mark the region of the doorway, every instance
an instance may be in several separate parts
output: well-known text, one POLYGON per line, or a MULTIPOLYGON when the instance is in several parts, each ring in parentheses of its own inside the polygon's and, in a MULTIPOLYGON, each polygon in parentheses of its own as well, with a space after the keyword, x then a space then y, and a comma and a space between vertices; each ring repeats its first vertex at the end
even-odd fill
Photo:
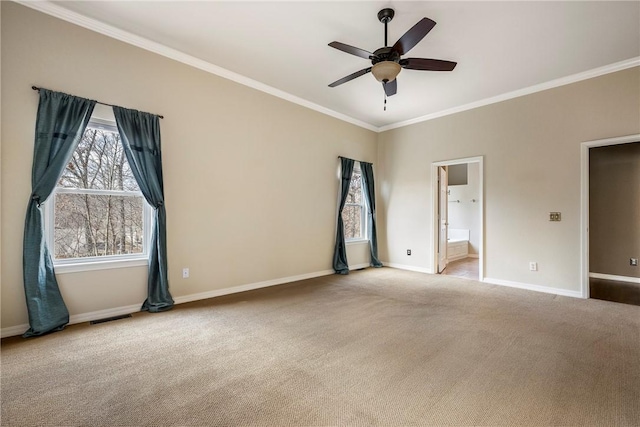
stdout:
POLYGON ((581 149, 581 292, 583 297, 640 305, 640 267, 633 265, 634 259, 636 264, 640 250, 640 225, 636 222, 640 197, 640 189, 636 184, 640 170, 640 135, 629 136, 592 141, 583 143, 581 149))
POLYGON ((479 280, 484 280, 484 187, 483 156, 436 162, 432 163, 432 204, 433 208, 432 245, 434 255, 432 259, 434 273, 479 280))

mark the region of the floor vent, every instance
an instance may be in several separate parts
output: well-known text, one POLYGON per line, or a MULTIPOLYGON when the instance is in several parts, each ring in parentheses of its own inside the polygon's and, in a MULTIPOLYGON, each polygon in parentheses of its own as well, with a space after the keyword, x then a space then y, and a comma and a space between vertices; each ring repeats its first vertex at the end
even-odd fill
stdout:
POLYGON ((122 315, 105 318, 91 321, 89 323, 92 325, 108 322, 132 317, 132 315, 130 314, 124 314, 126 315, 122 315))

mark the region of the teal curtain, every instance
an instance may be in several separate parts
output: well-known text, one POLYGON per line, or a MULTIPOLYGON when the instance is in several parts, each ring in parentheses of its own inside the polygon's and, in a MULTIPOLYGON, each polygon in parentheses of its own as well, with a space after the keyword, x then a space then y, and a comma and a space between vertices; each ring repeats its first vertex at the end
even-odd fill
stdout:
POLYGON ((95 101, 75 97, 67 94, 41 89, 36 122, 33 163, 32 168, 32 193, 28 204, 25 222, 23 248, 23 275, 25 294, 30 326, 22 337, 38 336, 50 332, 60 330, 69 322, 69 314, 58 287, 51 256, 45 238, 42 205, 51 194, 78 144, 89 121, 95 105, 95 101))
POLYGON ((370 247, 370 265, 374 267, 381 267, 383 266, 378 257, 377 234, 376 227, 376 217, 375 194, 375 190, 373 170, 373 165, 370 163, 360 162, 361 169, 364 182, 364 189, 365 197, 368 208, 368 236, 370 247))
POLYGON ((169 291, 167 268, 166 223, 166 213, 164 201, 160 130, 159 117, 151 114, 113 106, 117 126, 123 145, 125 154, 135 178, 146 200, 154 208, 154 221, 150 248, 147 297, 141 309, 151 312, 158 312, 167 310, 173 307, 174 303, 169 291))
POLYGON ((333 268, 337 274, 349 275, 349 268, 347 259, 345 238, 344 233, 344 224, 342 218, 342 212, 344 208, 348 194, 352 175, 354 167, 354 160, 340 157, 341 165, 339 202, 337 216, 337 222, 336 237, 333 261, 333 268))

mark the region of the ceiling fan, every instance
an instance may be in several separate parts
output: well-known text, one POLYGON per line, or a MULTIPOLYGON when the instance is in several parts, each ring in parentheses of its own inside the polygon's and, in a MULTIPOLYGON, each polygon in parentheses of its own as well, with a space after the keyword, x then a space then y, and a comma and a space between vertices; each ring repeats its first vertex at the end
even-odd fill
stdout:
POLYGON ((329 46, 350 54, 371 60, 372 66, 358 71, 329 84, 329 87, 335 87, 371 72, 376 79, 382 83, 386 96, 391 96, 397 93, 397 83, 396 78, 402 68, 414 70, 433 71, 452 71, 458 63, 455 62, 435 59, 417 58, 400 58, 421 41, 433 28, 437 24, 426 17, 422 19, 410 29, 391 47, 387 46, 387 24, 394 18, 394 9, 386 8, 378 12, 378 20, 385 25, 385 46, 376 50, 372 53, 365 50, 336 41, 329 43, 329 46))

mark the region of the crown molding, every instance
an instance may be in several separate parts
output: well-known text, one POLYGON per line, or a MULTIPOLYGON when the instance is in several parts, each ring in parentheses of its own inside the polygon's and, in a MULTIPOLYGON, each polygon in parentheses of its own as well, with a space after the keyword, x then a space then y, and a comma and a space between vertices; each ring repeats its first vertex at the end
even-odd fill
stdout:
POLYGON ((640 66, 640 56, 583 72, 560 78, 514 91, 506 93, 474 102, 412 119, 383 126, 378 128, 378 132, 382 132, 442 117, 477 108, 519 97, 570 84, 611 73, 634 67, 640 66))
POLYGON ((14 0, 16 3, 115 39, 160 55, 243 85, 338 119, 378 133, 378 127, 314 103, 260 82, 231 71, 164 45, 85 16, 67 9, 49 1, 14 0))
POLYGON ((378 133, 415 124, 531 94, 634 67, 640 66, 640 56, 528 87, 415 118, 379 127, 335 111, 260 82, 169 47, 69 10, 47 0, 13 0, 19 4, 82 27, 185 64, 254 89, 352 124, 378 133))

